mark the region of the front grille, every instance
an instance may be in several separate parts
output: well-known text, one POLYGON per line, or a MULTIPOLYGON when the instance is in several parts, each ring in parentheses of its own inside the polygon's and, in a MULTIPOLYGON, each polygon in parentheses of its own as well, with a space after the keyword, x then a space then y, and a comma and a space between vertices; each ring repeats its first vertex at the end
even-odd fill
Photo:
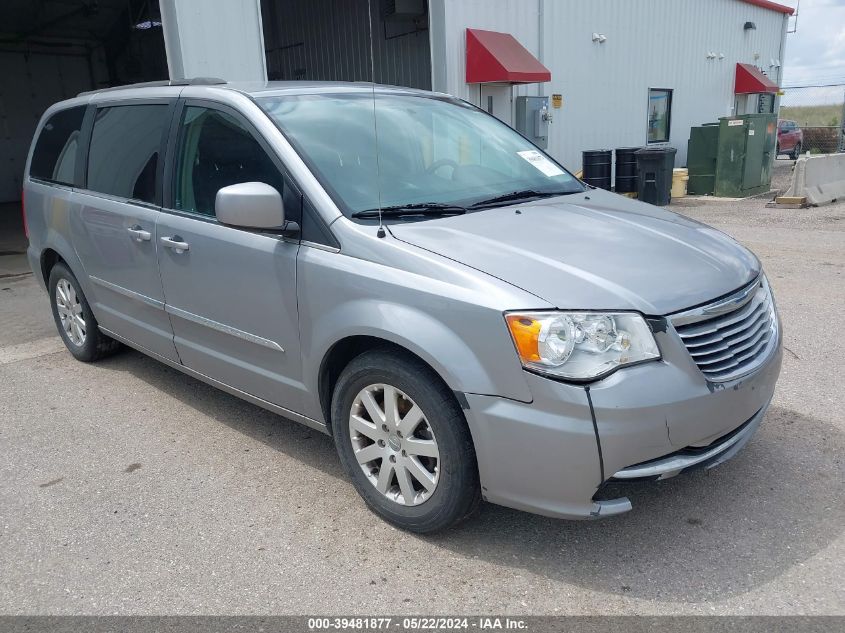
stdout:
POLYGON ((721 382, 737 378, 752 371, 766 360, 776 344, 778 324, 771 291, 765 278, 760 278, 751 285, 728 297, 705 307, 692 310, 670 317, 677 331, 697 366, 710 381, 721 382))

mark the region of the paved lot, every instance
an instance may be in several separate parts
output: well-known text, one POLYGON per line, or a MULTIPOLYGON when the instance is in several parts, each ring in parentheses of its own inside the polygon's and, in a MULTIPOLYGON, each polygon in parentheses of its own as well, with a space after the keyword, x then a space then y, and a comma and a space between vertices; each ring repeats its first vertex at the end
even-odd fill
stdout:
POLYGON ((76 362, 57 345, 46 299, 30 276, 0 277, 0 613, 392 613, 447 612, 567 613, 844 614, 845 514, 845 406, 842 309, 845 302, 845 204, 807 210, 773 211, 755 202, 677 208, 680 212, 718 226, 755 250, 765 262, 785 322, 786 352, 783 374, 773 406, 756 438, 739 457, 715 470, 630 489, 634 512, 601 522, 561 522, 486 505, 475 518, 444 536, 420 537, 396 531, 371 515, 342 475, 330 439, 215 390, 132 351, 91 366, 76 362))

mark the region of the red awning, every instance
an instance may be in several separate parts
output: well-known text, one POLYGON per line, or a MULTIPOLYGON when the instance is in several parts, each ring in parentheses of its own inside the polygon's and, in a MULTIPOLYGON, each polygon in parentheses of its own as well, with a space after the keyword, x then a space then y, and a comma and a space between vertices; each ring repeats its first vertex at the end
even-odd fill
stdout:
POLYGON ((735 94, 770 93, 777 93, 780 88, 758 69, 754 65, 738 63, 736 66, 735 89, 735 94))
POLYGON ((793 15, 795 11, 793 8, 768 0, 742 0, 743 2, 763 8, 778 12, 787 15, 793 15))
POLYGON ((547 82, 551 80, 551 72, 510 34, 476 29, 467 29, 466 36, 466 83, 490 83, 494 82, 511 83, 530 83, 547 82))

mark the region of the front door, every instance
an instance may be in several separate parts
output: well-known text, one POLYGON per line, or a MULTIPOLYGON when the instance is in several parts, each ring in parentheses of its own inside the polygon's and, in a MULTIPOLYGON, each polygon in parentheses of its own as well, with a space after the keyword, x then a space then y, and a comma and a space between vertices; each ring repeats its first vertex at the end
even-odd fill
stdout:
POLYGON ((161 169, 159 164, 166 129, 170 121, 171 103, 160 101, 97 108, 89 114, 84 135, 91 129, 85 188, 73 192, 78 212, 73 214, 70 227, 74 245, 91 284, 90 300, 95 314, 101 326, 154 353, 178 362, 169 319, 164 309, 165 301, 158 269, 155 226, 159 211, 161 169))
POLYGON ((299 244, 277 235, 223 225, 215 219, 214 203, 218 189, 241 182, 264 182, 285 193, 285 181, 281 168, 246 120, 227 107, 187 102, 181 111, 172 175, 172 206, 159 216, 157 229, 160 271, 179 356, 186 367, 257 397, 292 410, 301 410, 302 392, 296 289, 296 260, 299 244))
POLYGON ((509 126, 513 126, 513 87, 509 84, 481 84, 481 108, 496 117, 509 126))

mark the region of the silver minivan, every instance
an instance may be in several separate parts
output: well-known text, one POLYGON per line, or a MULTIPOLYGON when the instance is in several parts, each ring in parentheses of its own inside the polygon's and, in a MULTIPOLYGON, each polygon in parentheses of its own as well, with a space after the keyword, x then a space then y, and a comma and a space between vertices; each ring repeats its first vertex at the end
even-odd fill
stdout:
POLYGON ((482 500, 554 517, 582 519, 617 515, 632 508, 616 483, 665 479, 693 469, 710 468, 734 456, 755 433, 771 400, 781 365, 781 327, 770 288, 757 257, 729 237, 692 219, 584 185, 545 153, 488 113, 447 95, 369 84, 313 83, 235 84, 212 80, 187 80, 92 92, 54 105, 41 118, 27 164, 23 190, 31 266, 49 296, 58 332, 75 358, 91 362, 126 345, 257 405, 333 436, 343 466, 366 504, 381 517, 409 531, 430 532, 450 526, 472 513, 482 500))

